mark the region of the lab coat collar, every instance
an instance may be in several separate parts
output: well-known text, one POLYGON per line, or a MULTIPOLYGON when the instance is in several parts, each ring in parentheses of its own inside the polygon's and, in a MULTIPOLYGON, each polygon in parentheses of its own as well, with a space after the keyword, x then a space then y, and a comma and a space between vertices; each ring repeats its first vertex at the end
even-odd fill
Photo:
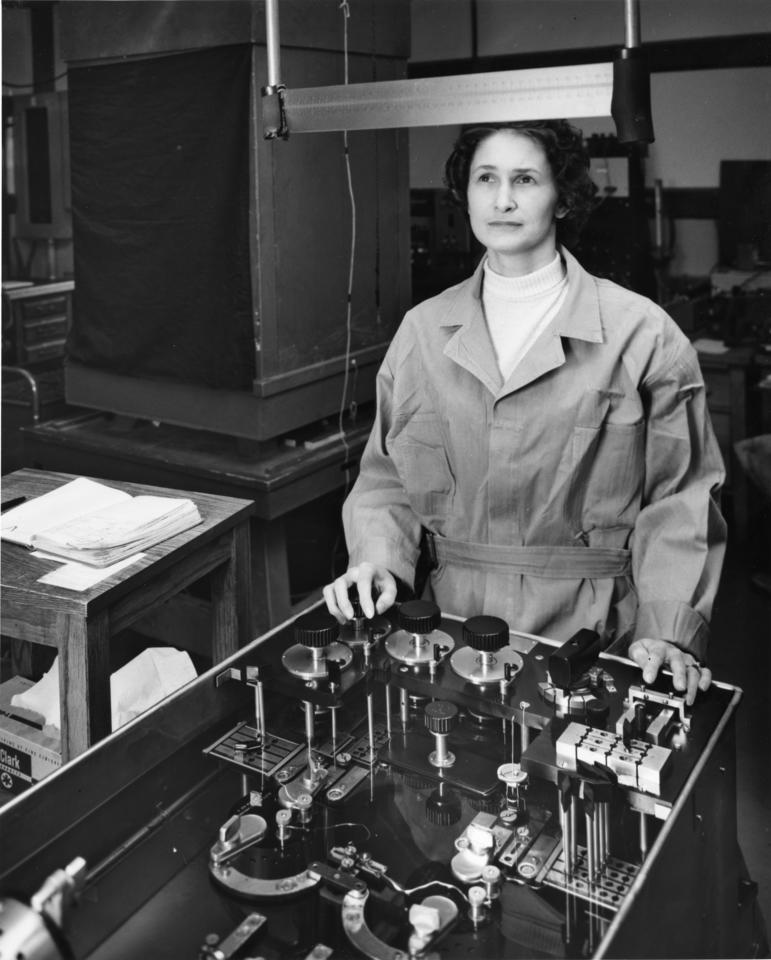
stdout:
POLYGON ((498 399, 529 383, 566 362, 560 337, 566 337, 601 343, 603 339, 598 296, 594 279, 566 249, 559 248, 567 269, 568 291, 558 314, 504 384, 500 372, 485 320, 481 297, 484 257, 470 278, 458 286, 445 314, 439 321, 440 327, 458 327, 444 348, 444 354, 474 375, 498 399))
MULTIPOLYGON (((598 343, 604 340, 600 315, 599 302, 594 279, 563 246, 559 251, 566 265, 568 281, 568 293, 554 322, 554 331, 559 335, 598 343)), ((482 311, 481 297, 484 260, 483 256, 471 277, 456 287, 457 293, 449 305, 447 311, 438 324, 443 327, 476 325, 478 318, 475 314, 482 311)))

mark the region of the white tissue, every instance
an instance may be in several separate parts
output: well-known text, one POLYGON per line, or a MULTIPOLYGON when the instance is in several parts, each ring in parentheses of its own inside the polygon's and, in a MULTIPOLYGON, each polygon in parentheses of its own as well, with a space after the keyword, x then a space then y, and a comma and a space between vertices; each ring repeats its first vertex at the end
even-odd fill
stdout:
MULTIPOLYGON (((116 729, 154 705, 197 676, 189 653, 171 648, 148 648, 113 674, 110 679, 112 731, 116 729)), ((34 711, 43 716, 46 724, 60 729, 59 669, 57 656, 48 672, 35 685, 11 698, 11 705, 34 711)))
POLYGON ((58 654, 49 671, 43 675, 40 681, 22 692, 11 696, 11 706, 15 706, 35 712, 43 717, 46 725, 56 727, 58 736, 60 726, 59 687, 58 654))

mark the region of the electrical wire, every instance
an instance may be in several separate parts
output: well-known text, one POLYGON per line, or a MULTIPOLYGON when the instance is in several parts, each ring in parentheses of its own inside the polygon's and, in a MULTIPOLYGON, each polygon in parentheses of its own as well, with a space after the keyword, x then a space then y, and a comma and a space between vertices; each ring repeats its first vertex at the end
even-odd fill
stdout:
POLYGON ((14 89, 30 89, 34 91, 41 87, 50 85, 62 79, 67 76, 69 70, 65 70, 59 74, 49 78, 45 78, 36 82, 19 83, 3 80, 2 83, 3 87, 8 87, 14 89))
MULTIPOLYGON (((352 339, 352 305, 356 244, 356 229, 357 225, 355 196, 353 187, 348 135, 348 130, 343 130, 343 150, 350 207, 351 236, 346 303, 346 336, 344 362, 344 377, 338 417, 338 430, 344 450, 344 471, 345 481, 343 491, 343 500, 347 495, 351 487, 350 456, 350 447, 344 423, 350 376, 352 339)), ((350 15, 350 8, 348 0, 341 0, 339 7, 342 13, 343 25, 344 84, 349 85, 348 22, 350 15)), ((339 532, 333 545, 331 559, 332 577, 336 577, 335 564, 335 557, 340 540, 339 532)), ((353 400, 349 407, 354 408, 353 400)))
MULTIPOLYGON (((345 366, 342 392, 338 418, 338 426, 345 453, 345 493, 347 494, 350 484, 350 470, 348 463, 350 450, 344 425, 344 420, 349 382, 349 372, 351 361, 352 331, 352 303, 356 245, 356 205, 353 187, 348 136, 348 130, 343 130, 344 158, 351 216, 351 235, 346 306, 346 325, 345 366)), ((349 85, 348 21, 350 17, 350 9, 348 0, 341 0, 339 7, 342 12, 343 24, 344 84, 349 85)))

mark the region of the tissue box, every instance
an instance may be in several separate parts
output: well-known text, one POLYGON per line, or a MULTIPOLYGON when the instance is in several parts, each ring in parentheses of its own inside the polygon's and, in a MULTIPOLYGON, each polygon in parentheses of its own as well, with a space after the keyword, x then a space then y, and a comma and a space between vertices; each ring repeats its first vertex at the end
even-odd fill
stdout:
POLYGON ((0 788, 12 794, 17 794, 39 781, 61 766, 61 738, 49 736, 40 729, 41 718, 30 711, 11 706, 11 697, 22 692, 33 685, 33 681, 17 676, 0 685, 0 788))

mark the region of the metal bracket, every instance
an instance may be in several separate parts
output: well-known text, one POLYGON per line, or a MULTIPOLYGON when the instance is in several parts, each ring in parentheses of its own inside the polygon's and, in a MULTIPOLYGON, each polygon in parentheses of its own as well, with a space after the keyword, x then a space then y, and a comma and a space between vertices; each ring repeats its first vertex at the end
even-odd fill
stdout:
POLYGON ((215 687, 218 688, 228 681, 233 680, 241 681, 242 677, 241 671, 237 668, 231 666, 215 677, 215 687))

